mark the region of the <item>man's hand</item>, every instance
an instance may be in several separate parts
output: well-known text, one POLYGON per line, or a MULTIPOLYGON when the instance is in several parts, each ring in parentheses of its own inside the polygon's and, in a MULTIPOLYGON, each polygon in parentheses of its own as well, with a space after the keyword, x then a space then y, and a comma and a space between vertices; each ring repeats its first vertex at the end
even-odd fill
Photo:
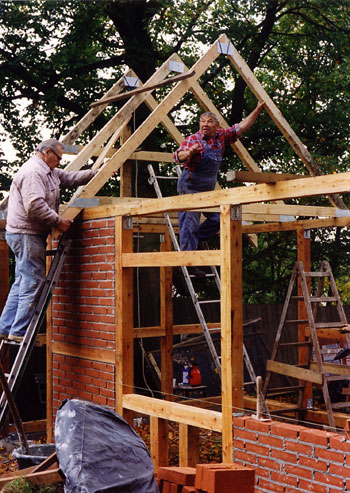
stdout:
POLYGON ((197 143, 187 150, 185 151, 179 151, 177 154, 177 156, 180 162, 182 162, 192 158, 193 155, 199 153, 203 150, 203 146, 201 144, 197 143))
POLYGON ((73 221, 69 219, 62 218, 61 222, 58 224, 57 229, 62 233, 68 230, 73 221))

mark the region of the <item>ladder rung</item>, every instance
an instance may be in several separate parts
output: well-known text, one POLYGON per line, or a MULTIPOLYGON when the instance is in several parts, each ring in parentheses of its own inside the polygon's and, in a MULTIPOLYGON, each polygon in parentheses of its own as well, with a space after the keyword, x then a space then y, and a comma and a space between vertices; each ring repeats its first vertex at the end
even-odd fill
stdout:
POLYGON ((349 402, 344 402, 332 403, 331 405, 332 409, 338 409, 350 407, 350 402, 348 401, 349 402))
POLYGON ((199 304, 203 304, 216 303, 220 303, 221 300, 201 300, 203 301, 198 301, 199 304))
POLYGON ((347 324, 343 322, 317 322, 319 323, 315 323, 315 328, 341 328, 346 326, 347 324))
POLYGON ((329 271, 324 271, 322 272, 304 272, 305 276, 308 277, 328 277, 330 275, 329 271))
POLYGON ((297 320, 299 319, 294 320, 290 319, 291 320, 285 320, 284 324, 285 323, 303 323, 301 324, 309 323, 309 320, 307 319, 301 319, 297 320))
POLYGON ((301 296, 291 296, 291 299, 294 300, 304 300, 304 296, 300 295, 301 296))
POLYGON ((331 375, 327 376, 327 374, 325 374, 325 378, 327 382, 336 381, 346 380, 350 380, 350 374, 349 376, 345 375, 331 375))
POLYGON ((313 345, 311 341, 306 341, 304 342, 295 342, 281 343, 280 342, 279 347, 300 347, 313 345))
POLYGON ((164 176, 156 175, 157 180, 158 179, 173 180, 177 180, 180 179, 176 176, 164 176))
POLYGON ((310 301, 313 302, 328 302, 339 301, 338 298, 334 297, 310 297, 310 301))
POLYGON ((244 385, 245 386, 252 385, 256 385, 256 382, 252 381, 248 381, 250 382, 244 382, 243 386, 244 385))

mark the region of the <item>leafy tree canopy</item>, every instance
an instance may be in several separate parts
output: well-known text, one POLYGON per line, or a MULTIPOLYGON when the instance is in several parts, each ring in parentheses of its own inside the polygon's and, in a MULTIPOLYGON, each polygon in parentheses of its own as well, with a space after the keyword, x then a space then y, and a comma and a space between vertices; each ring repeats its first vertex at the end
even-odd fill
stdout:
MULTIPOLYGON (((227 34, 291 125, 304 142, 324 173, 349 170, 350 70, 350 4, 336 0, 103 0, 10 1, 1 0, 0 5, 0 119, 4 131, 0 137, 2 144, 9 138, 18 153, 18 160, 9 166, 16 167, 31 154, 44 129, 53 136, 61 137, 85 114, 91 102, 100 98, 124 72, 127 66, 132 67, 142 80, 146 80, 172 53, 177 52, 188 66, 195 62, 203 51, 222 33, 227 34)), ((223 115, 232 123, 239 121, 256 105, 255 99, 225 57, 221 55, 202 77, 200 82, 223 115)), ((249 301, 263 301, 278 299, 282 290, 274 289, 273 284, 287 275, 295 258, 291 240, 281 233, 280 238, 267 240, 261 237, 259 250, 246 249, 246 277, 256 276, 257 266, 265 264, 267 290, 262 287, 249 295, 249 301), (277 252, 282 252, 280 263, 277 252)), ((244 139, 244 143, 263 170, 305 173, 304 167, 266 114, 262 116, 244 139)), ((315 249, 315 262, 325 254, 338 258, 339 269, 344 268, 349 245, 348 233, 344 230, 338 234, 315 232, 315 242, 330 248, 315 249)), ((171 115, 186 135, 197 128, 199 105, 187 94, 171 115)), ((175 147, 160 127, 153 137, 152 143, 170 152, 175 147)), ((243 164, 229 151, 222 170, 222 183, 225 187, 224 174, 228 168, 243 169, 243 164)), ((83 139, 88 140, 117 107, 111 106, 83 139)), ((1 186, 7 189, 10 173, 2 167, 1 186)), ((168 167, 164 165, 162 172, 167 173, 168 167)))

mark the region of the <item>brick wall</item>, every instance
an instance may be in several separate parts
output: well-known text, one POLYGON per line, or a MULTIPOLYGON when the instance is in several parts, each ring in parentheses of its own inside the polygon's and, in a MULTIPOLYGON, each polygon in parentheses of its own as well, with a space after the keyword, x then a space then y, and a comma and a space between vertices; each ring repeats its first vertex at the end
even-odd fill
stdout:
POLYGON ((234 461, 247 465, 252 465, 256 467, 256 493, 271 492, 285 493, 304 492, 310 491, 320 493, 337 493, 350 490, 350 443, 341 435, 324 431, 290 424, 275 422, 260 422, 247 417, 234 419, 234 461))
POLYGON ((52 330, 53 352, 52 358, 53 382, 53 416, 57 409, 64 398, 78 398, 92 401, 98 404, 115 407, 115 368, 111 356, 115 348, 115 273, 114 218, 75 222, 73 234, 73 242, 52 301, 52 330), (67 342, 75 352, 84 347, 85 353, 90 349, 98 353, 98 357, 90 359, 57 354, 64 351, 67 342))

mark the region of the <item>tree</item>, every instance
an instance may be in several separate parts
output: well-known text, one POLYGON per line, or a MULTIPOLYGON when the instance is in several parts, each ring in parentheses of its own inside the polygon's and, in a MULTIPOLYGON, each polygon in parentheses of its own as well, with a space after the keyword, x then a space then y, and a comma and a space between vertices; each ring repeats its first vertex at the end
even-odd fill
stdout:
MULTIPOLYGON (((348 24, 350 5, 335 0, 152 0, 55 1, 15 2, 2 0, 0 4, 1 26, 0 53, 0 121, 7 134, 2 134, 2 141, 9 136, 18 153, 19 161, 11 164, 15 167, 30 154, 45 127, 53 136, 60 137, 85 114, 91 102, 100 98, 125 70, 126 65, 130 66, 144 82, 172 52, 178 52, 188 67, 196 60, 204 47, 210 44, 223 32, 227 34, 302 140, 325 173, 348 170, 349 166, 349 78, 350 30, 348 24)), ((225 117, 232 123, 238 121, 255 106, 255 99, 236 72, 228 66, 226 57, 221 57, 201 78, 202 85, 225 117)), ((244 142, 262 169, 300 173, 305 169, 272 122, 265 116, 252 128, 244 142)), ((197 128, 199 105, 187 94, 171 114, 186 134, 197 128)), ((279 250, 289 251, 289 240, 283 242, 283 234, 278 241, 269 241, 270 262, 266 262, 265 274, 272 280, 272 262, 278 263, 279 250)), ((246 269, 257 279, 256 257, 263 257, 263 245, 258 252, 249 248, 245 250, 246 269)), ((174 145, 159 127, 151 137, 151 147, 163 145, 166 150, 174 150, 174 145)), ((221 179, 223 185, 227 186, 224 177, 227 168, 242 169, 242 163, 230 151, 224 162, 221 179)), ((82 139, 88 140, 117 108, 111 105, 82 139)), ((262 294, 254 298, 258 301, 280 299, 279 289, 266 290, 263 283, 257 291, 262 294)), ((315 240, 337 247, 333 236, 316 233, 315 240)), ((150 193, 145 176, 140 172, 138 190, 145 195, 150 193)), ((134 121, 142 120, 147 110, 141 107, 134 121)), ((349 245, 346 234, 343 245, 349 245)), ((169 172, 165 165, 162 172, 169 172)))

